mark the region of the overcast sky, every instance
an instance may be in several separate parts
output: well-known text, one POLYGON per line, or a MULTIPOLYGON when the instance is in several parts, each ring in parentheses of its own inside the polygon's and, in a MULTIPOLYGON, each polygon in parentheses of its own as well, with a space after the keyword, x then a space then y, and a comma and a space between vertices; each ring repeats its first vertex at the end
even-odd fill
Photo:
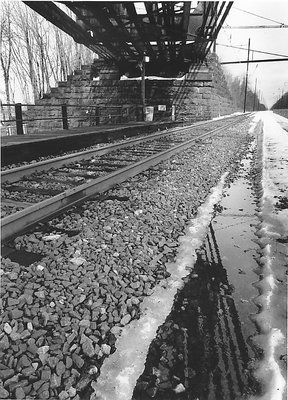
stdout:
MULTIPOLYGON (((249 55, 254 59, 285 58, 283 56, 288 56, 288 28, 272 28, 268 29, 222 29, 219 34, 217 42, 223 44, 236 46, 240 46, 246 49, 248 48, 248 41, 250 37, 250 48, 254 50, 259 50, 279 54, 280 56, 263 54, 254 52, 249 55)), ((288 0, 235 0, 223 27, 228 25, 232 26, 255 25, 279 25, 275 22, 283 23, 288 25, 288 0), (274 22, 260 18, 239 10, 244 10, 275 21, 274 22)), ((256 77, 257 79, 257 87, 260 89, 264 103, 270 108, 283 92, 288 92, 288 61, 279 62, 259 63, 253 63, 249 64, 249 81, 250 87, 254 89, 256 77)), ((247 60, 247 50, 234 49, 218 45, 216 50, 221 61, 247 60)), ((246 64, 231 64, 224 67, 234 75, 245 75, 246 71, 246 64)))

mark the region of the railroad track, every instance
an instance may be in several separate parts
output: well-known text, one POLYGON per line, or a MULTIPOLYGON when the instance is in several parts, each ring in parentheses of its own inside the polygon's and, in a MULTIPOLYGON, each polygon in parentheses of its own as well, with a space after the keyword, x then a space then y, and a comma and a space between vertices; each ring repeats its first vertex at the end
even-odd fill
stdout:
POLYGON ((77 151, 74 150, 62 156, 48 156, 38 162, 35 160, 25 164, 11 167, 9 164, 2 167, 1 177, 2 183, 7 181, 12 182, 17 181, 23 177, 31 174, 35 172, 50 169, 50 168, 60 166, 80 159, 90 159, 95 154, 102 155, 122 147, 131 146, 146 140, 150 141, 158 137, 170 135, 176 132, 182 132, 191 131, 191 129, 197 129, 203 127, 208 127, 212 125, 221 126, 231 119, 235 120, 235 116, 230 116, 218 121, 212 120, 198 122, 188 126, 169 129, 164 132, 163 131, 152 134, 141 135, 135 139, 121 140, 113 144, 103 146, 100 148, 95 146, 77 151))
POLYGON ((28 229, 37 223, 50 218, 87 199, 93 195, 103 192, 120 183, 150 168, 193 145, 197 141, 216 134, 247 119, 247 114, 218 121, 213 121, 211 130, 211 122, 204 122, 181 128, 177 128, 163 134, 163 132, 95 149, 88 150, 31 164, 16 168, 9 169, 1 173, 2 185, 2 206, 19 210, 10 215, 6 216, 2 219, 2 242, 3 242, 28 229))

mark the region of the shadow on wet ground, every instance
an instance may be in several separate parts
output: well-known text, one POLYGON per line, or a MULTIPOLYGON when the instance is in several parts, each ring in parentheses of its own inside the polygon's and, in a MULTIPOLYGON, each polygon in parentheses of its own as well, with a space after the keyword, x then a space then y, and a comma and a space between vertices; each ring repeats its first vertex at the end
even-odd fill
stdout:
POLYGON ((186 399, 206 399, 243 399, 244 394, 253 393, 258 389, 250 373, 250 361, 253 356, 252 350, 248 347, 242 331, 242 326, 233 297, 234 287, 229 283, 226 270, 223 266, 213 227, 211 224, 205 245, 199 253, 193 272, 185 280, 185 286, 178 294, 174 304, 173 310, 159 330, 156 338, 151 344, 144 372, 138 380, 134 393, 133 399, 141 400, 154 398, 159 400, 186 399))
POLYGON ((148 399, 167 400, 179 399, 186 400, 242 400, 261 391, 259 385, 252 376, 256 358, 261 356, 251 344, 251 338, 258 332, 251 318, 258 310, 253 300, 258 293, 253 284, 259 278, 256 274, 257 267, 258 247, 255 241, 255 228, 257 221, 255 214, 256 203, 249 175, 249 171, 252 155, 251 150, 247 160, 243 163, 235 181, 230 184, 220 204, 215 207, 215 216, 211 222, 205 242, 197 255, 197 260, 191 273, 184 281, 184 288, 179 290, 174 302, 173 308, 165 323, 159 329, 156 337, 151 344, 143 373, 138 379, 133 395, 133 400, 144 400, 148 399))

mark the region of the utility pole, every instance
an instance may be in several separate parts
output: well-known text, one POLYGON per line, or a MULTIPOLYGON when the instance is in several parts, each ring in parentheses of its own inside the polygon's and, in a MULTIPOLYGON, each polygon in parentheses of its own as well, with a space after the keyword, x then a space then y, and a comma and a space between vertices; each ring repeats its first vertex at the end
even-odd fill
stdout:
POLYGON ((150 61, 149 57, 145 55, 144 54, 143 59, 141 65, 141 96, 143 112, 143 120, 145 120, 145 110, 146 102, 145 85, 145 72, 146 74, 145 67, 145 63, 150 61))
POLYGON ((244 104, 244 111, 243 111, 245 114, 246 110, 246 100, 247 94, 248 78, 249 63, 250 49, 250 39, 249 37, 248 44, 248 51, 247 60, 246 77, 245 87, 244 104))
POLYGON ((257 82, 257 77, 255 81, 254 96, 253 107, 253 111, 255 111, 255 106, 256 96, 257 82))
POLYGON ((143 109, 144 111, 145 103, 145 65, 144 56, 143 58, 141 72, 141 97, 143 109))

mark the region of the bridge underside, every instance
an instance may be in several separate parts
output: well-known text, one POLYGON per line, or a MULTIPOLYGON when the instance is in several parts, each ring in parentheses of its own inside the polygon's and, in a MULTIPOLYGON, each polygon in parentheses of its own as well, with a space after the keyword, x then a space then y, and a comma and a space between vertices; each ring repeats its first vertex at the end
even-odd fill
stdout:
POLYGON ((74 1, 61 1, 58 7, 54 2, 46 1, 24 1, 28 6, 58 27, 74 38, 76 42, 84 44, 97 54, 106 62, 117 65, 121 73, 130 76, 135 76, 139 75, 144 57, 149 57, 149 61, 146 65, 146 74, 153 75, 175 77, 187 72, 191 64, 202 62, 211 48, 232 5, 232 2, 200 2, 196 1, 174 2, 152 2, 74 1))

